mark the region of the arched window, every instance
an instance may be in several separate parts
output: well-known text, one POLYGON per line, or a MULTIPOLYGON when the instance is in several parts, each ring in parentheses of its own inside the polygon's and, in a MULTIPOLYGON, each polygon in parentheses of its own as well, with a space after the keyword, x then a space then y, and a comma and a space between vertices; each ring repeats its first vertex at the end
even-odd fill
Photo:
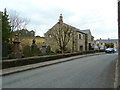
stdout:
POLYGON ((68 36, 71 37, 73 35, 71 31, 69 34, 68 32, 68 36))
POLYGON ((52 38, 52 35, 50 34, 47 36, 50 38, 52 38))
POLYGON ((79 34, 79 39, 81 39, 81 34, 79 34))

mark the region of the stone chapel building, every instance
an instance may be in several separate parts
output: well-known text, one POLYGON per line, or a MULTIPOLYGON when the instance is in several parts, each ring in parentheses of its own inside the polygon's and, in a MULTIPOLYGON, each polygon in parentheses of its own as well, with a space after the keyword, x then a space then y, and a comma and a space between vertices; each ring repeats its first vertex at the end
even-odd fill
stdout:
POLYGON ((45 33, 45 39, 46 45, 51 47, 51 51, 56 52, 58 50, 60 50, 60 45, 63 44, 61 45, 66 45, 65 49, 67 53, 68 52, 79 52, 89 50, 91 49, 93 41, 94 41, 94 38, 91 33, 89 29, 87 30, 81 30, 65 23, 63 22, 63 18, 62 13, 59 18, 59 21, 50 29, 45 33))

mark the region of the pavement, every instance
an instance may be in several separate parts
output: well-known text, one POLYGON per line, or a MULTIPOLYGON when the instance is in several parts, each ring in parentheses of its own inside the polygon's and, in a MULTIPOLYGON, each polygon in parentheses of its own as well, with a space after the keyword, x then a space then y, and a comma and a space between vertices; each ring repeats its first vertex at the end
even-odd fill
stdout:
POLYGON ((119 62, 117 58, 116 66, 115 77, 114 88, 119 88, 120 90, 120 81, 119 76, 120 78, 119 74, 120 76, 120 72, 119 68, 120 70, 119 66, 120 67, 118 62, 119 62))
POLYGON ((21 89, 28 88, 49 88, 47 89, 52 88, 113 88, 112 90, 114 90, 115 68, 116 66, 117 55, 118 57, 117 53, 113 53, 115 54, 106 54, 90 56, 82 58, 78 58, 73 60, 61 63, 39 68, 33 69, 18 73, 16 73, 8 75, 2 77, 2 88, 23 88, 21 89))
POLYGON ((40 63, 27 65, 23 66, 15 67, 4 69, 3 68, 1 73, 0 71, 0 76, 3 76, 11 74, 20 72, 29 70, 41 67, 43 67, 51 65, 60 63, 73 60, 76 59, 84 57, 97 55, 106 54, 102 52, 103 53, 86 54, 87 55, 79 55, 71 57, 59 59, 51 61, 42 62, 40 63))

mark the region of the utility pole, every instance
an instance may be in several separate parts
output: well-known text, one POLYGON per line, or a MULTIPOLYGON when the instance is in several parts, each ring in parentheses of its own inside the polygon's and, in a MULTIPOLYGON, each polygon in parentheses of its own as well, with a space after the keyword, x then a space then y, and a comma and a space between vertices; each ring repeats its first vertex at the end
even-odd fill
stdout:
POLYGON ((118 67, 119 71, 118 74, 119 72, 118 79, 118 84, 120 89, 120 0, 118 0, 118 67))

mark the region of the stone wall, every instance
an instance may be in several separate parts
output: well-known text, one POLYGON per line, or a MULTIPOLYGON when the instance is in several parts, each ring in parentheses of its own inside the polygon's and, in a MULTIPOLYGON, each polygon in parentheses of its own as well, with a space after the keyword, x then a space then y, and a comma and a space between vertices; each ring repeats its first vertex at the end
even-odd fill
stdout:
POLYGON ((57 59, 69 57, 79 55, 87 54, 94 53, 103 52, 103 50, 99 51, 86 51, 75 53, 71 53, 61 54, 55 55, 41 56, 32 57, 24 58, 15 59, 7 60, 0 61, 0 62, 2 65, 2 69, 13 67, 21 66, 26 65, 38 63, 47 61, 56 60, 57 59))

